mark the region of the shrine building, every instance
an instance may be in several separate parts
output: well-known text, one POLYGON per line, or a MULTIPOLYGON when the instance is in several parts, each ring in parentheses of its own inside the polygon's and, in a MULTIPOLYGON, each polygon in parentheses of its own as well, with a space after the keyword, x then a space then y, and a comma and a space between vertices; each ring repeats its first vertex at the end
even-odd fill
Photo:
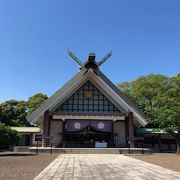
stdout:
POLYGON ((53 146, 58 147, 65 147, 82 148, 86 147, 90 148, 101 147, 128 147, 128 138, 133 139, 135 135, 135 128, 140 127, 144 127, 147 123, 147 118, 134 103, 120 91, 120 89, 115 85, 101 72, 100 67, 111 55, 111 53, 107 54, 102 60, 96 61, 94 52, 90 54, 87 61, 83 63, 69 51, 69 55, 80 65, 80 69, 78 73, 61 88, 45 101, 40 107, 27 117, 27 120, 32 124, 37 124, 41 129, 44 137, 52 137, 53 146))

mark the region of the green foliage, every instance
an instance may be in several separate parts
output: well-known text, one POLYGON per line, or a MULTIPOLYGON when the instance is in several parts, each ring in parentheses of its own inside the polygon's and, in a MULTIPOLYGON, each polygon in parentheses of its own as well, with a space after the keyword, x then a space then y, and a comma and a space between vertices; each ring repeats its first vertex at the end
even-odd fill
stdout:
POLYGON ((6 149, 10 147, 8 146, 14 145, 16 144, 19 138, 18 133, 15 131, 10 129, 8 126, 31 126, 29 122, 26 119, 26 115, 31 112, 33 111, 41 105, 47 98, 47 96, 43 94, 40 93, 30 97, 28 101, 22 101, 12 100, 6 101, 0 104, 0 149, 6 149))
POLYGON ((176 132, 180 132, 180 104, 179 102, 178 106, 174 106, 167 108, 163 108, 159 110, 158 122, 160 123, 160 127, 162 127, 165 131, 170 133, 171 134, 175 137, 177 137, 178 133, 176 132))
POLYGON ((180 74, 174 77, 170 78, 167 77, 163 75, 155 74, 151 74, 147 76, 142 76, 140 77, 136 80, 132 82, 126 82, 119 84, 118 85, 119 88, 136 103, 143 112, 150 118, 150 123, 147 125, 150 127, 162 127, 162 124, 159 122, 164 120, 161 119, 161 115, 166 109, 170 111, 174 112, 174 108, 173 110, 172 107, 179 109, 180 109, 179 103, 177 102, 180 102, 180 74))
POLYGON ((3 149, 7 149, 10 147, 8 146, 14 145, 18 142, 19 138, 19 136, 17 132, 13 130, 12 130, 8 127, 1 123, 0 124, 0 150, 3 149))
POLYGON ((40 93, 37 94, 36 94, 33 96, 29 97, 27 104, 28 102, 28 113, 32 113, 34 111, 47 99, 48 99, 48 96, 44 94, 40 93))
POLYGON ((6 124, 8 126, 24 126, 28 125, 28 123, 25 118, 27 114, 27 106, 25 101, 10 100, 0 104, 0 122, 6 124))
POLYGON ((27 123, 26 116, 29 112, 30 113, 40 106, 47 98, 47 95, 46 95, 39 93, 31 97, 30 97, 28 101, 22 101, 12 100, 6 101, 0 104, 0 123, 4 123, 7 126, 31 126, 29 123, 28 121, 27 123))
POLYGON ((165 76, 159 74, 155 75, 151 74, 151 75, 139 77, 138 79, 130 83, 126 82, 119 84, 118 83, 118 87, 138 105, 143 112, 150 118, 149 121, 148 127, 154 127, 162 129, 175 137, 177 144, 177 153, 180 154, 180 74, 177 74, 177 76, 169 78, 165 76))

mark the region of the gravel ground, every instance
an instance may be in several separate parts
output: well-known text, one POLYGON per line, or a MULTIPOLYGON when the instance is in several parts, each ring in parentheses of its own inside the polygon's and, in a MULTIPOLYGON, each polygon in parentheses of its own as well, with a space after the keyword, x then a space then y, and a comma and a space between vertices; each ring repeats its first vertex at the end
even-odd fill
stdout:
POLYGON ((30 156, 0 156, 0 180, 31 180, 36 176, 58 156, 60 154, 39 154, 37 157, 36 155, 30 156))
POLYGON ((174 153, 154 153, 156 154, 148 155, 131 155, 131 157, 141 160, 157 165, 158 165, 165 168, 180 172, 180 155, 178 155, 174 153))

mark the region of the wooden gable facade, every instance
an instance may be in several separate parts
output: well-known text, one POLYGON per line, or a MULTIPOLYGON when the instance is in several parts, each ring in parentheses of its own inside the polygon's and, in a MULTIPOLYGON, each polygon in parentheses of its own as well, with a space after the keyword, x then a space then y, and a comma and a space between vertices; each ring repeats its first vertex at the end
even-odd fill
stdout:
POLYGON ((127 147, 127 137, 134 137, 134 126, 144 126, 147 124, 147 120, 143 113, 138 108, 100 71, 99 66, 101 63, 96 62, 94 57, 89 57, 88 61, 84 64, 79 72, 69 81, 36 110, 32 114, 27 117, 28 121, 39 125, 43 131, 43 136, 52 136, 54 146, 69 147, 96 147, 97 143, 106 144, 106 147, 127 147))

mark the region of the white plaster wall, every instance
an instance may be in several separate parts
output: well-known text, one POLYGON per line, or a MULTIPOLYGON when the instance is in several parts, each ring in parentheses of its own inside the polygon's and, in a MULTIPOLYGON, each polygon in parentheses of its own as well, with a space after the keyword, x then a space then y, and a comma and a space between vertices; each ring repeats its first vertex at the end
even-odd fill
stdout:
POLYGON ((125 132, 125 121, 115 121, 113 127, 114 133, 117 133, 118 135, 116 141, 117 146, 120 147, 126 147, 126 143, 125 132))
POLYGON ((53 143, 52 141, 53 145, 54 146, 58 146, 61 141, 62 143, 62 135, 60 137, 60 133, 62 134, 62 121, 58 120, 54 121, 56 120, 52 120, 51 122, 50 120, 50 136, 54 137, 53 138, 53 143))

